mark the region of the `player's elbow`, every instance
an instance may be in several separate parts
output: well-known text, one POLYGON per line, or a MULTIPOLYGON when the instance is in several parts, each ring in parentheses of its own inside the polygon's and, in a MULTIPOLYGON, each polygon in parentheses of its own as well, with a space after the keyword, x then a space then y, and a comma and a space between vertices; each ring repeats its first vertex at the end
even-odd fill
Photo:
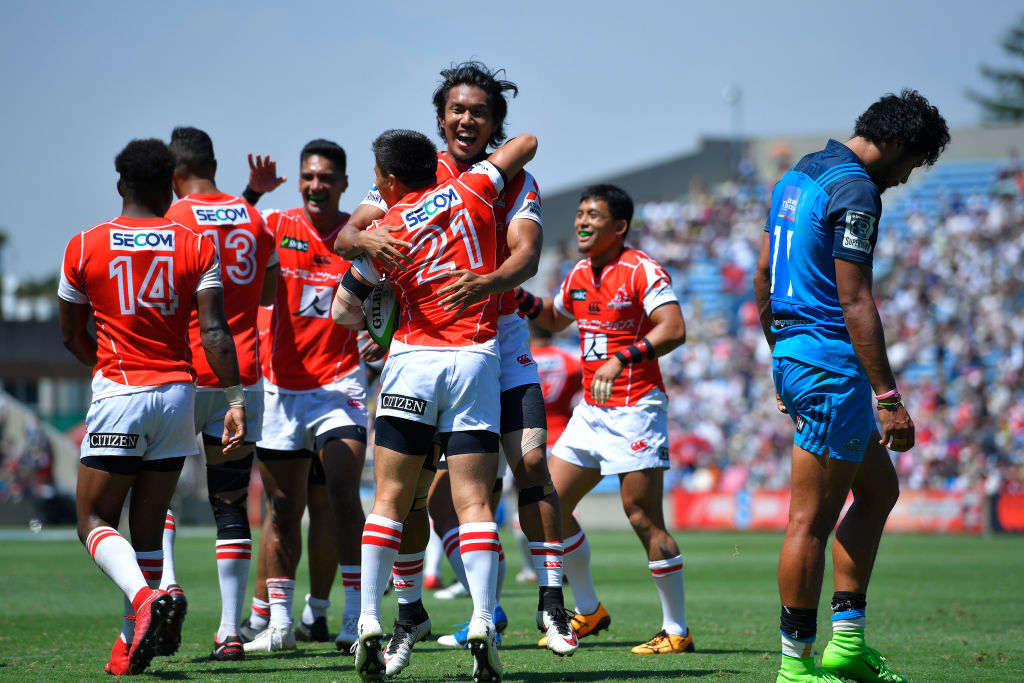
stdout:
POLYGON ((357 330, 362 328, 363 316, 360 309, 350 309, 348 305, 337 296, 332 304, 331 313, 331 317, 335 323, 348 329, 357 330))

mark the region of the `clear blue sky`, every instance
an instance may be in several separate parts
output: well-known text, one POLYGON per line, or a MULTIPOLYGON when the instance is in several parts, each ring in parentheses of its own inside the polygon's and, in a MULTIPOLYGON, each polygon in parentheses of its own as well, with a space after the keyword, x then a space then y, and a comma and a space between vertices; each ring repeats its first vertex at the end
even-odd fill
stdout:
POLYGON ((348 150, 350 187, 341 204, 351 210, 372 182, 371 139, 388 127, 414 128, 435 135, 430 97, 440 68, 471 57, 502 68, 522 89, 510 107, 509 132, 535 132, 541 147, 531 169, 545 192, 686 151, 703 135, 729 135, 734 124, 722 92, 730 83, 742 89, 743 131, 748 134, 807 133, 849 130, 855 117, 882 93, 909 86, 922 90, 956 128, 978 123, 979 111, 963 92, 979 83, 978 65, 1006 63, 998 42, 1021 11, 1012 2, 984 0, 821 2, 543 1, 454 3, 232 2, 64 2, 0 0, 0 225, 12 236, 2 262, 6 271, 28 279, 56 272, 66 243, 74 233, 120 213, 112 159, 131 137, 168 137, 174 125, 195 125, 211 133, 219 161, 218 185, 227 192, 239 193, 247 180, 246 152, 272 153, 290 182, 260 203, 267 208, 297 206, 297 152, 308 139, 326 136, 348 150))

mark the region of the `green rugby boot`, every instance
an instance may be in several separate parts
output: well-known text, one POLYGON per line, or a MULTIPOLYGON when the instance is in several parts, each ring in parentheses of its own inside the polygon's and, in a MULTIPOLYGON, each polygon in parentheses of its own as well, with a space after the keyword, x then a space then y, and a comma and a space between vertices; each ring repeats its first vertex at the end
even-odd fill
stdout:
POLYGON ((825 649, 822 658, 822 667, 836 676, 864 683, 874 682, 891 683, 907 683, 907 679, 887 667, 885 658, 876 650, 864 644, 864 630, 836 631, 825 649))
POLYGON ((841 681, 830 673, 822 668, 815 666, 814 657, 802 658, 791 657, 783 655, 781 664, 776 683, 841 683, 841 681))

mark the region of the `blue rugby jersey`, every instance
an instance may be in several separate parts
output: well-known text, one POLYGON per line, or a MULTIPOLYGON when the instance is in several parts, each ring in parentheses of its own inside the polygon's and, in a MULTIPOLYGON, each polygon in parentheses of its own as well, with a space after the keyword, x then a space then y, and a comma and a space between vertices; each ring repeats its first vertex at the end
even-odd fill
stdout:
POLYGON ((770 236, 771 305, 773 316, 773 330, 777 338, 773 356, 777 358, 791 358, 847 376, 865 376, 846 329, 837 291, 834 258, 871 264, 881 212, 880 194, 857 156, 842 143, 830 139, 824 150, 807 155, 782 177, 774 187, 770 212, 765 227, 770 236))

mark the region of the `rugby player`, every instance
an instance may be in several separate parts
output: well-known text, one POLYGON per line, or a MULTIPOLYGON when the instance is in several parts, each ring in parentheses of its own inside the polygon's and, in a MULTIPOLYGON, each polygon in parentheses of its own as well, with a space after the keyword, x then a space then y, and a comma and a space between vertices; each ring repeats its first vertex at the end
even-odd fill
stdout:
POLYGON ((584 534, 572 513, 578 503, 607 474, 619 476, 624 511, 647 552, 648 565, 662 602, 663 619, 660 631, 650 640, 631 649, 636 654, 679 653, 693 651, 693 640, 685 621, 683 562, 678 546, 666 528, 663 513, 663 471, 668 468, 667 401, 657 359, 685 342, 685 324, 668 274, 654 259, 624 244, 633 214, 633 200, 621 189, 611 185, 595 185, 583 190, 575 221, 578 248, 586 255, 569 273, 555 299, 540 299, 520 289, 520 309, 542 327, 558 331, 577 321, 584 372, 585 400, 577 405, 570 420, 551 453, 549 467, 561 501, 566 551, 564 571, 576 600, 576 613, 571 622, 579 637, 594 634, 610 625, 610 616, 596 596, 590 570, 590 549, 584 534))
MULTIPOLYGON (((178 199, 165 216, 211 239, 218 251, 226 312, 235 343, 247 408, 246 443, 225 455, 218 430, 229 407, 221 391, 217 391, 217 378, 203 358, 197 314, 192 315, 189 334, 196 375, 195 429, 203 439, 209 497, 217 527, 216 556, 222 604, 221 621, 216 634, 211 660, 238 660, 244 657, 239 630, 252 546, 247 510, 247 495, 255 441, 260 439, 263 403, 256 319, 259 306, 273 303, 279 267, 272 237, 259 213, 243 199, 220 192, 214 183, 217 167, 212 141, 204 131, 191 127, 174 128, 169 147, 176 160, 172 186, 178 199)), ((174 523, 169 511, 164 535, 164 572, 162 584, 176 601, 176 617, 161 644, 161 654, 173 654, 180 644, 182 620, 186 603, 173 571, 174 523)))
MULTIPOLYGON (((301 555, 301 518, 305 508, 310 459, 317 456, 322 464, 335 523, 335 547, 343 576, 359 573, 360 536, 364 519, 358 487, 365 456, 367 414, 365 372, 360 361, 354 333, 333 324, 329 312, 334 291, 348 265, 331 250, 337 233, 350 216, 339 209, 340 196, 348 186, 345 151, 334 142, 316 139, 301 150, 299 188, 304 205, 288 211, 269 211, 264 215, 275 240, 281 268, 271 323, 271 348, 263 369, 265 396, 263 433, 257 444, 257 462, 269 502, 271 526, 268 542, 267 583, 270 612, 268 628, 244 645, 245 652, 291 649, 295 647, 291 613, 297 563, 301 555)), ((346 603, 337 642, 346 647, 354 643, 359 610, 359 583, 345 583, 346 603)))
MULTIPOLYGON (((341 282, 331 313, 337 323, 357 328, 363 325, 362 303, 384 272, 394 283, 403 314, 382 375, 376 420, 374 461, 377 487, 374 505, 363 532, 362 578, 364 585, 358 643, 354 649, 356 670, 365 681, 397 673, 408 664, 409 650, 387 654, 401 660, 398 667, 386 666, 381 644, 380 601, 401 545, 403 521, 413 506, 426 457, 425 448, 437 431, 448 462, 454 501, 460 524, 460 549, 474 606, 467 641, 474 657, 474 680, 500 680, 502 673, 493 620, 497 576, 498 534, 488 499, 497 475, 500 407, 498 396, 485 388, 497 386, 500 364, 497 348, 498 302, 489 296, 460 310, 444 306, 440 293, 452 271, 487 273, 494 270, 497 250, 492 215, 506 177, 514 177, 536 152, 536 139, 529 134, 515 138, 485 160, 454 178, 436 181, 436 148, 425 136, 411 131, 387 131, 374 141, 376 187, 390 211, 374 226, 403 225, 394 235, 410 246, 403 252, 414 259, 401 269, 360 256, 341 282)), ((420 615, 412 615, 416 628, 412 642, 430 633, 430 621, 422 607, 420 615)))
POLYGON ((62 342, 83 363, 93 368, 92 401, 87 418, 88 434, 83 442, 76 498, 79 537, 98 566, 125 593, 127 617, 104 670, 114 675, 137 674, 149 666, 175 610, 171 595, 158 588, 162 572, 162 531, 165 514, 186 456, 198 453, 193 422, 195 372, 189 362, 188 325, 195 308, 205 359, 228 397, 220 441, 226 454, 241 448, 246 436, 245 400, 234 345, 225 314, 216 250, 210 240, 163 217, 171 203, 174 159, 163 141, 132 140, 116 157, 117 187, 123 201, 121 215, 74 236, 65 250, 58 292, 62 342), (133 492, 129 514, 131 544, 116 530, 128 491, 133 492), (96 337, 89 331, 89 317, 94 316, 96 337))
POLYGON ((865 640, 866 592, 884 525, 899 495, 898 479, 886 448, 901 452, 914 446, 914 424, 903 404, 887 356, 882 326, 872 292, 872 264, 881 212, 881 192, 905 182, 914 168, 934 163, 949 140, 948 129, 938 110, 916 91, 905 90, 899 95, 889 94, 870 106, 856 121, 853 138, 844 143, 829 139, 824 150, 805 156, 776 183, 754 278, 755 295, 764 333, 773 351, 773 374, 780 409, 796 422, 792 459, 789 519, 777 570, 781 607, 782 661, 777 681, 834 681, 837 676, 862 681, 904 681, 865 640), (823 652, 821 669, 815 666, 813 651, 828 537, 833 529, 833 637, 823 652), (839 516, 851 490, 854 501, 840 522, 839 516), (875 422, 871 401, 874 394, 881 427, 875 422))
MULTIPOLYGON (((494 294, 499 304, 499 329, 502 450, 519 487, 519 512, 522 528, 530 543, 534 567, 540 577, 537 618, 538 629, 546 633, 549 646, 557 655, 571 654, 578 645, 567 620, 561 589, 562 553, 560 507, 545 458, 546 427, 543 399, 535 364, 529 350, 528 331, 510 290, 536 273, 542 239, 539 191, 533 176, 524 171, 513 174, 495 204, 498 268, 489 274, 457 269, 449 274, 456 281, 439 291, 445 307, 466 307, 494 294)), ((516 86, 478 62, 466 62, 441 71, 442 80, 433 93, 438 133, 448 146, 437 158, 436 178, 439 182, 455 177, 486 157, 488 147, 495 147, 505 139, 506 92, 518 93, 516 86)), ((382 217, 386 209, 375 187, 357 209, 336 242, 337 252, 350 259, 364 253, 390 268, 399 269, 408 263, 401 249, 408 247, 386 230, 364 231, 371 221, 382 217)), ((457 549, 460 545, 447 475, 442 468, 430 491, 430 513, 457 577, 465 584, 465 574, 457 549)), ((429 531, 426 514, 415 512, 409 523, 410 538, 398 561, 411 561, 426 547, 429 531)), ((465 645, 468 627, 438 642, 465 645)), ((409 644, 400 618, 399 640, 388 645, 403 649, 409 644)), ((497 627, 502 630, 508 621, 499 605, 496 611, 497 627)), ((502 483, 496 480, 492 500, 497 505, 502 483)), ((403 579, 419 587, 420 579, 406 574, 403 579)))

